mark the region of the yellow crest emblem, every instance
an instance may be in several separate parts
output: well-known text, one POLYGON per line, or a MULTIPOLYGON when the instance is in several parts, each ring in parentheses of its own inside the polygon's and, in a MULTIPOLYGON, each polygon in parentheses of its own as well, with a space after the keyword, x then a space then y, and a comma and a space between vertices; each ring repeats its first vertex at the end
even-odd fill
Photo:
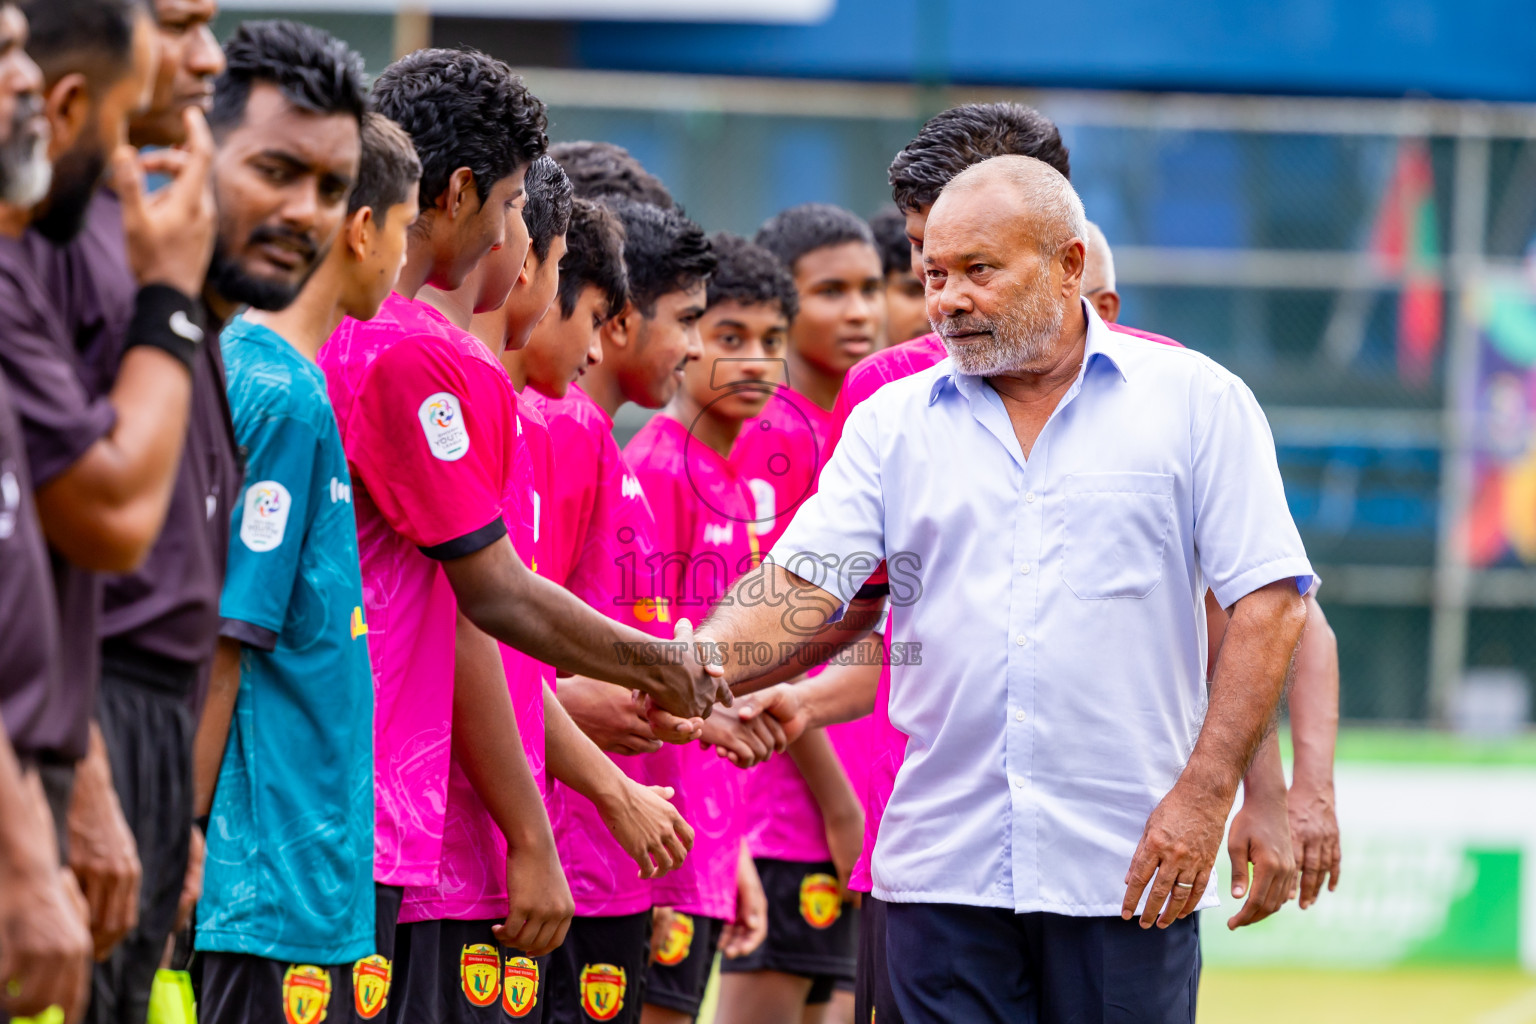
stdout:
POLYGON ((355 606, 352 613, 350 621, 350 636, 354 640, 367 634, 368 628, 364 619, 363 611, 360 606, 355 606))
POLYGON ((286 1024, 317 1024, 325 1019, 332 988, 329 971, 323 968, 309 965, 292 965, 285 972, 282 984, 283 1007, 286 1024))
POLYGON ((499 952, 489 944, 471 944, 463 947, 460 960, 461 989, 466 998, 472 1005, 482 1007, 492 1005, 500 995, 502 965, 499 952))
POLYGON ((841 895, 836 877, 823 873, 812 873, 803 877, 800 889, 800 912, 803 919, 815 929, 827 929, 841 917, 841 895))
POLYGON ((526 1016, 536 1004, 539 982, 538 964, 532 959, 521 956, 513 956, 506 959, 504 967, 503 994, 503 1006, 506 1013, 515 1018, 526 1016))
POLYGON ((604 1021, 613 1019, 623 1008, 627 985, 625 969, 609 964, 588 964, 583 967, 580 977, 581 1004, 584 1011, 595 1020, 604 1021))
POLYGON ((392 968, 391 961, 380 955, 374 954, 356 961, 352 973, 355 1009, 361 1019, 371 1019, 379 1014, 386 1004, 391 982, 392 968))
POLYGON ((689 954, 695 931, 694 921, 691 916, 683 913, 674 913, 670 924, 656 957, 657 962, 666 966, 674 966, 686 959, 689 954))

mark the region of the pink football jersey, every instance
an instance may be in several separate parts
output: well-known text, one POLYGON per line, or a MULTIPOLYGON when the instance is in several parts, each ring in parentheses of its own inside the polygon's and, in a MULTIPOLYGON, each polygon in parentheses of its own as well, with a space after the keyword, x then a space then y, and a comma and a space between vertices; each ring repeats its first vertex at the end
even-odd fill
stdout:
MULTIPOLYGON (((739 575, 758 563, 759 549, 752 523, 755 505, 749 490, 730 462, 691 436, 684 425, 664 414, 655 415, 624 450, 656 516, 658 550, 653 558, 652 591, 665 600, 670 614, 698 624, 739 575)), ((695 830, 695 845, 683 867, 655 882, 654 901, 689 913, 734 921, 737 865, 744 824, 739 813, 745 774, 713 751, 691 744, 665 747, 652 756, 652 782, 675 787, 678 810, 695 830)))

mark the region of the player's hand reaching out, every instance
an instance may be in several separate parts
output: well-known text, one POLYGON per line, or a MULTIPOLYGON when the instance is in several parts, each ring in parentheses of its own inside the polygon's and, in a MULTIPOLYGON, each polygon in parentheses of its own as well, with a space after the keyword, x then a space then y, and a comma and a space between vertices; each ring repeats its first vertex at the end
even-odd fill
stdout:
POLYGON ((720 949, 725 958, 736 959, 749 955, 759 947, 767 937, 768 925, 767 901, 761 880, 747 847, 743 841, 738 863, 737 882, 737 901, 734 921, 725 925, 721 936, 720 949))
POLYGON ((698 739, 703 731, 704 718, 682 718, 659 708, 649 696, 637 691, 633 694, 635 706, 646 719, 654 737, 662 743, 677 745, 685 744, 698 739))
POLYGON ((734 700, 724 677, 724 667, 712 652, 712 646, 701 638, 696 642, 692 624, 687 618, 679 619, 675 627, 674 640, 682 645, 681 655, 676 664, 666 663, 656 666, 662 678, 660 688, 651 695, 661 709, 680 717, 707 717, 716 703, 729 707, 734 700))
POLYGON ((580 676, 573 676, 561 680, 557 690, 557 699, 579 728, 604 752, 631 755, 649 753, 659 749, 660 744, 644 714, 629 691, 617 685, 580 676))
POLYGON ((1307 909, 1316 901, 1326 880, 1329 892, 1336 890, 1341 871, 1341 846, 1332 785, 1311 786, 1299 782, 1291 788, 1287 801, 1291 841, 1301 871, 1299 901, 1300 909, 1307 909))
POLYGON ((743 698, 737 705, 739 716, 746 723, 763 716, 770 716, 778 722, 785 738, 786 744, 793 743, 802 735, 809 724, 808 710, 804 707, 794 684, 790 682, 769 687, 743 698))
POLYGON ((1236 914, 1228 920, 1228 927, 1233 930, 1260 921, 1278 911, 1293 895, 1297 878, 1297 870, 1287 818, 1285 790, 1282 784, 1271 791, 1256 792, 1251 786, 1246 792, 1242 806, 1232 822, 1228 842, 1232 873, 1231 896, 1236 899, 1248 898, 1236 914))
POLYGON ((543 835, 531 839, 527 844, 509 848, 506 865, 509 902, 509 911, 504 923, 493 926, 493 933, 502 945, 523 951, 534 957, 545 955, 561 945, 569 929, 574 913, 574 901, 551 835, 546 829, 543 835))
POLYGON ((682 864, 693 844, 694 832, 669 801, 674 794, 672 787, 646 786, 627 779, 611 799, 598 800, 596 806, 606 826, 626 852, 636 861, 642 878, 656 878, 673 870, 682 864))
POLYGON ((739 768, 749 768, 765 761, 774 753, 784 750, 787 745, 782 727, 772 716, 761 715, 744 722, 735 708, 727 709, 717 708, 712 716, 704 721, 700 741, 706 747, 714 746, 720 756, 728 759, 739 768))

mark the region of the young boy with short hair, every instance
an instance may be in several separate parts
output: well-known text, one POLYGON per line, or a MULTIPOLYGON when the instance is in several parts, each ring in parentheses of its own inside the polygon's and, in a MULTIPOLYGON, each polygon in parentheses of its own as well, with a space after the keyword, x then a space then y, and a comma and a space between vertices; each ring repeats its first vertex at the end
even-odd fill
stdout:
POLYGON ((869 221, 883 266, 886 319, 883 347, 889 347, 926 334, 931 330, 926 309, 925 286, 913 267, 911 243, 906 235, 906 216, 892 203, 880 209, 869 221))
MULTIPOLYGON (((752 956, 727 964, 722 989, 726 1024, 797 1017, 805 1006, 831 1002, 836 987, 846 988, 842 1001, 851 1009, 857 937, 856 910, 843 904, 843 890, 858 855, 864 828, 861 807, 867 727, 863 720, 812 731, 752 773, 749 788, 754 824, 747 839, 769 899, 770 930, 767 942, 752 956)), ((763 224, 756 239, 780 259, 793 276, 801 309, 790 329, 787 349, 788 381, 736 443, 730 459, 754 492, 758 530, 768 545, 778 538, 803 500, 813 491, 837 394, 850 367, 873 349, 882 332, 885 278, 869 225, 848 211, 825 204, 804 204, 783 211, 763 224)))
POLYGON ((373 692, 350 472, 316 353, 343 316, 371 320, 395 283, 415 215, 421 167, 409 137, 390 120, 371 112, 362 120, 359 174, 339 236, 294 303, 281 311, 247 310, 223 331, 230 407, 249 482, 236 505, 221 608, 223 626, 209 704, 233 703, 233 712, 211 717, 228 728, 213 740, 222 753, 207 839, 206 882, 198 913, 197 945, 204 959, 203 1020, 238 1021, 275 1017, 281 1007, 331 1002, 334 1020, 367 1019, 383 1007, 388 991, 392 894, 373 882, 373 692))
MULTIPOLYGON (((728 456, 744 425, 761 412, 780 376, 786 340, 798 304, 792 279, 772 253, 739 237, 721 234, 709 240, 719 262, 706 286, 706 308, 699 322, 702 356, 685 361, 680 386, 662 411, 641 430, 624 451, 656 513, 659 549, 653 563, 653 588, 674 615, 700 617, 723 595, 737 576, 756 565, 761 554, 754 529, 755 501, 728 456)), ((663 750, 687 781, 679 795, 680 806, 696 832, 696 846, 684 870, 656 885, 656 903, 673 908, 680 921, 656 955, 646 991, 645 1024, 692 1020, 697 1015, 717 944, 729 957, 745 955, 760 944, 767 921, 757 918, 762 896, 744 839, 746 823, 740 813, 744 777, 724 758, 691 745, 663 750)))

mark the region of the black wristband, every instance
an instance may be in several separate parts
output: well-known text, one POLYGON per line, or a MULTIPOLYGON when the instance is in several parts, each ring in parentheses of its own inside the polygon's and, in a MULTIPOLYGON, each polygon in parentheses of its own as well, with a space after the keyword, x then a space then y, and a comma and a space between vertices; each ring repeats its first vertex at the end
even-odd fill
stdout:
POLYGON ((136 296, 134 313, 128 328, 125 349, 139 345, 145 345, 161 349, 179 360, 190 370, 204 336, 200 311, 193 299, 177 289, 164 284, 149 284, 140 288, 136 296))

